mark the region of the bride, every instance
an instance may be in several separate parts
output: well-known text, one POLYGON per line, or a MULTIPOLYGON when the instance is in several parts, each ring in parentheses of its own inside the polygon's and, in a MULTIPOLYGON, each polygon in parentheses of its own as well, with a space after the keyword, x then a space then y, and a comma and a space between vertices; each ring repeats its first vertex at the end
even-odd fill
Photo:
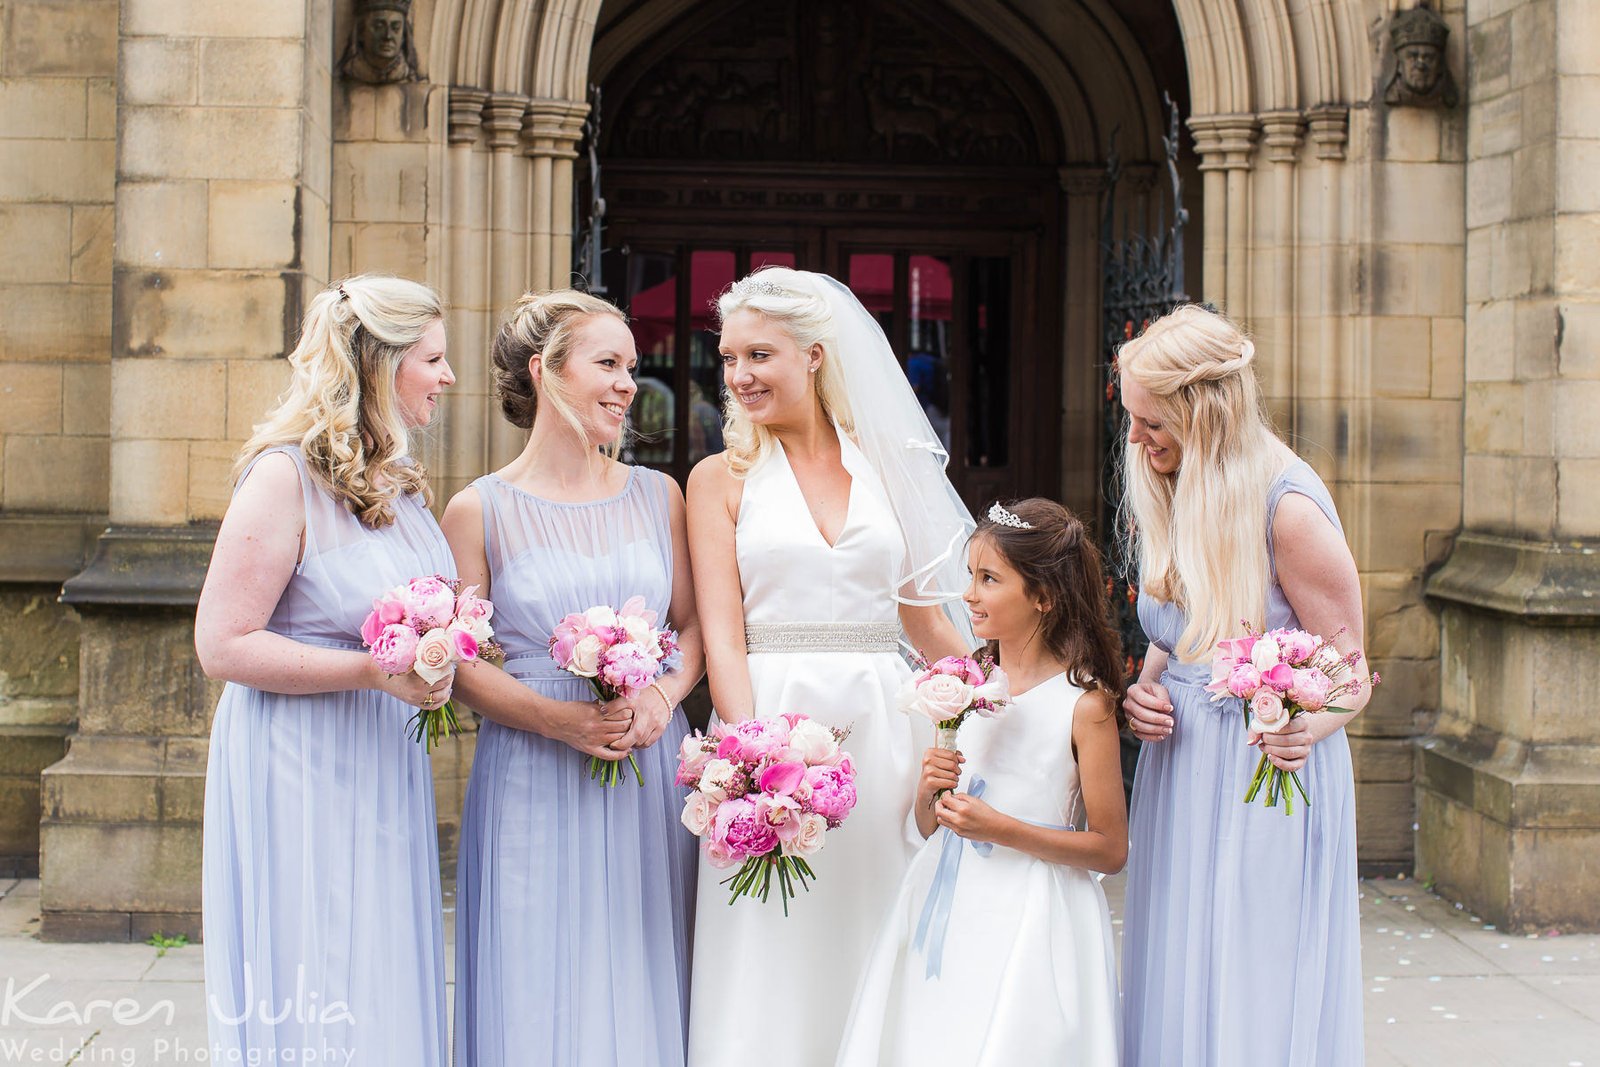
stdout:
POLYGON ((730 906, 722 872, 701 861, 693 959, 688 1062, 700 1067, 747 1065, 751 1052, 731 995, 768 987, 790 1021, 764 1043, 760 1060, 775 1067, 833 1063, 860 970, 913 850, 906 828, 920 753, 928 742, 895 707, 895 694, 909 672, 898 650, 900 635, 931 658, 965 654, 971 646, 942 607, 965 588, 964 547, 974 523, 944 473, 946 457, 879 326, 845 286, 828 276, 772 267, 740 280, 719 299, 727 449, 698 463, 687 484, 690 549, 715 708, 724 722, 795 711, 851 731, 845 745, 857 767, 858 806, 811 862, 818 879, 788 909, 744 899, 730 906))

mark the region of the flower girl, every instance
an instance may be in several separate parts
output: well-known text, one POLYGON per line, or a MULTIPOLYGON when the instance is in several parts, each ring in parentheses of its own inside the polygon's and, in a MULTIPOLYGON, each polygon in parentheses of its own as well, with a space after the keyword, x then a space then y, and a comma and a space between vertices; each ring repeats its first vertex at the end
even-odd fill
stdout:
POLYGON ((934 747, 925 753, 914 811, 917 832, 927 839, 908 870, 863 974, 837 1063, 844 1067, 1065 1063, 1112 1067, 1118 1058, 1116 966, 1107 904, 1096 874, 1120 871, 1127 854, 1127 819, 1120 768, 1117 720, 1124 687, 1120 644, 1108 621, 1100 556, 1080 521, 1058 503, 1035 498, 991 509, 968 544, 971 581, 965 596, 975 628, 1011 682, 1011 704, 994 717, 970 717, 957 738, 963 753, 934 747))

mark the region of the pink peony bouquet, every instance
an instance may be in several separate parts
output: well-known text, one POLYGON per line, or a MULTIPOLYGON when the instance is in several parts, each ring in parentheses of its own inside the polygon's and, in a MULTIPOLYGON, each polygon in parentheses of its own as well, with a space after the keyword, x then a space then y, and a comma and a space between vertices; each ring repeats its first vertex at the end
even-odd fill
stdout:
MULTIPOLYGON (((588 681, 600 702, 638 695, 663 674, 680 668, 682 661, 675 631, 655 628, 656 613, 645 608, 644 597, 636 596, 628 600, 620 610, 596 605, 584 612, 569 614, 556 626, 549 643, 551 655, 559 668, 588 681)), ((621 779, 620 762, 589 757, 590 779, 600 778, 606 786, 614 786, 621 779)), ((636 762, 630 752, 627 759, 641 788, 644 784, 636 762)))
MULTIPOLYGON (((373 600, 373 609, 361 625, 360 636, 375 664, 389 676, 414 672, 431 685, 449 674, 460 662, 500 656, 500 650, 492 640, 492 602, 476 596, 476 585, 460 590, 458 580, 436 575, 415 578, 373 600)), ((429 750, 443 738, 460 731, 453 701, 446 701, 440 708, 421 708, 407 726, 414 740, 425 743, 429 750)))
POLYGON ((825 831, 838 828, 856 804, 855 770, 851 756, 840 747, 849 731, 825 727, 804 715, 792 713, 773 718, 753 718, 734 723, 715 722, 709 734, 697 733, 683 739, 676 783, 691 788, 680 820, 699 839, 710 862, 718 868, 741 867, 721 884, 731 887, 730 904, 745 894, 767 901, 775 876, 785 914, 788 900, 815 877, 807 858, 823 848, 825 831))
MULTIPOLYGON (((1247 625, 1246 636, 1221 641, 1213 653, 1212 679, 1206 688, 1213 702, 1238 698, 1245 706, 1250 745, 1258 744, 1262 734, 1282 732, 1301 713, 1349 710, 1334 706, 1336 700, 1359 693, 1365 686, 1379 684, 1379 675, 1358 676, 1354 673, 1361 651, 1341 654, 1331 641, 1298 629, 1280 629, 1258 634, 1247 625)), ((1297 772, 1286 772, 1272 764, 1263 752, 1244 800, 1250 804, 1266 785, 1266 806, 1273 807, 1282 796, 1286 815, 1292 813, 1294 790, 1309 807, 1309 799, 1297 772)))
POLYGON ((957 750, 956 737, 959 727, 970 713, 992 718, 1001 714, 1010 702, 1009 681, 1005 673, 987 652, 975 657, 946 657, 931 664, 919 654, 915 661, 921 669, 903 684, 898 697, 898 705, 904 713, 924 716, 935 724, 936 730, 936 748, 957 750))

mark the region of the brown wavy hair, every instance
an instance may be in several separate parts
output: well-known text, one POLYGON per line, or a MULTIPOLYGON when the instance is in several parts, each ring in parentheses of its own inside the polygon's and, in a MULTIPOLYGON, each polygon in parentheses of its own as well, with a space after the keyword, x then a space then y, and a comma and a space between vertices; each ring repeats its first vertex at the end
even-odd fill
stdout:
MULTIPOLYGON (((1125 723, 1121 705, 1127 686, 1120 636, 1112 625, 1101 553, 1081 521, 1069 509, 1054 501, 1036 497, 1006 504, 1005 508, 1032 528, 1022 530, 981 517, 971 540, 982 540, 995 547, 1022 578, 1028 593, 1048 605, 1040 621, 1045 648, 1068 665, 1068 680, 1083 689, 1098 688, 1112 697, 1119 727, 1125 723)), ((998 642, 989 642, 986 649, 998 658, 998 642)))

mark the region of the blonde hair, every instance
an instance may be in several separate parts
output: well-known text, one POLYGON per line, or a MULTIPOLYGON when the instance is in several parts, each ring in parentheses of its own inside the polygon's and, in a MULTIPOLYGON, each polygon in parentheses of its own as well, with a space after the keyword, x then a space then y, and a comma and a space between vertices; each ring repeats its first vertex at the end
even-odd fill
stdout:
POLYGON ((368 527, 379 528, 395 522, 394 501, 416 492, 432 503, 424 469, 408 459, 408 431, 396 391, 396 374, 403 357, 443 315, 442 299, 429 287, 403 278, 369 274, 350 277, 314 296, 304 317, 298 343, 287 359, 292 369, 291 382, 263 423, 257 424, 234 465, 235 481, 261 452, 282 444, 298 444, 309 470, 368 527))
MULTIPOLYGON (((578 330, 593 316, 610 315, 626 325, 626 318, 616 306, 593 295, 570 289, 525 293, 517 302, 495 336, 492 348, 496 394, 506 419, 522 429, 532 429, 541 401, 532 379, 530 361, 539 355, 545 371, 541 384, 544 402, 581 437, 584 429, 567 394, 563 377, 565 365, 573 350, 578 330)), ((620 450, 624 431, 619 431, 617 439, 607 444, 605 450, 614 459, 620 450)))
POLYGON ((1148 464, 1143 445, 1129 441, 1123 453, 1123 530, 1140 565, 1142 584, 1154 597, 1181 605, 1190 617, 1175 652, 1190 661, 1207 654, 1218 641, 1239 634, 1243 620, 1259 627, 1264 624, 1270 580, 1266 517, 1268 492, 1283 463, 1252 366, 1254 345, 1230 319, 1195 305, 1186 305, 1152 323, 1118 352, 1118 369, 1150 393, 1155 417, 1179 444, 1181 467, 1173 474, 1159 474, 1148 464))
MULTIPOLYGON (((817 344, 823 348, 822 361, 812 380, 823 411, 846 435, 854 435, 853 413, 844 378, 833 314, 828 301, 804 273, 788 268, 771 266, 762 268, 733 285, 719 297, 717 307, 720 327, 736 312, 752 311, 767 317, 788 334, 803 354, 817 344)), ((753 423, 735 397, 728 395, 724 407, 725 459, 733 476, 741 479, 761 464, 772 449, 774 438, 769 428, 753 423)))

